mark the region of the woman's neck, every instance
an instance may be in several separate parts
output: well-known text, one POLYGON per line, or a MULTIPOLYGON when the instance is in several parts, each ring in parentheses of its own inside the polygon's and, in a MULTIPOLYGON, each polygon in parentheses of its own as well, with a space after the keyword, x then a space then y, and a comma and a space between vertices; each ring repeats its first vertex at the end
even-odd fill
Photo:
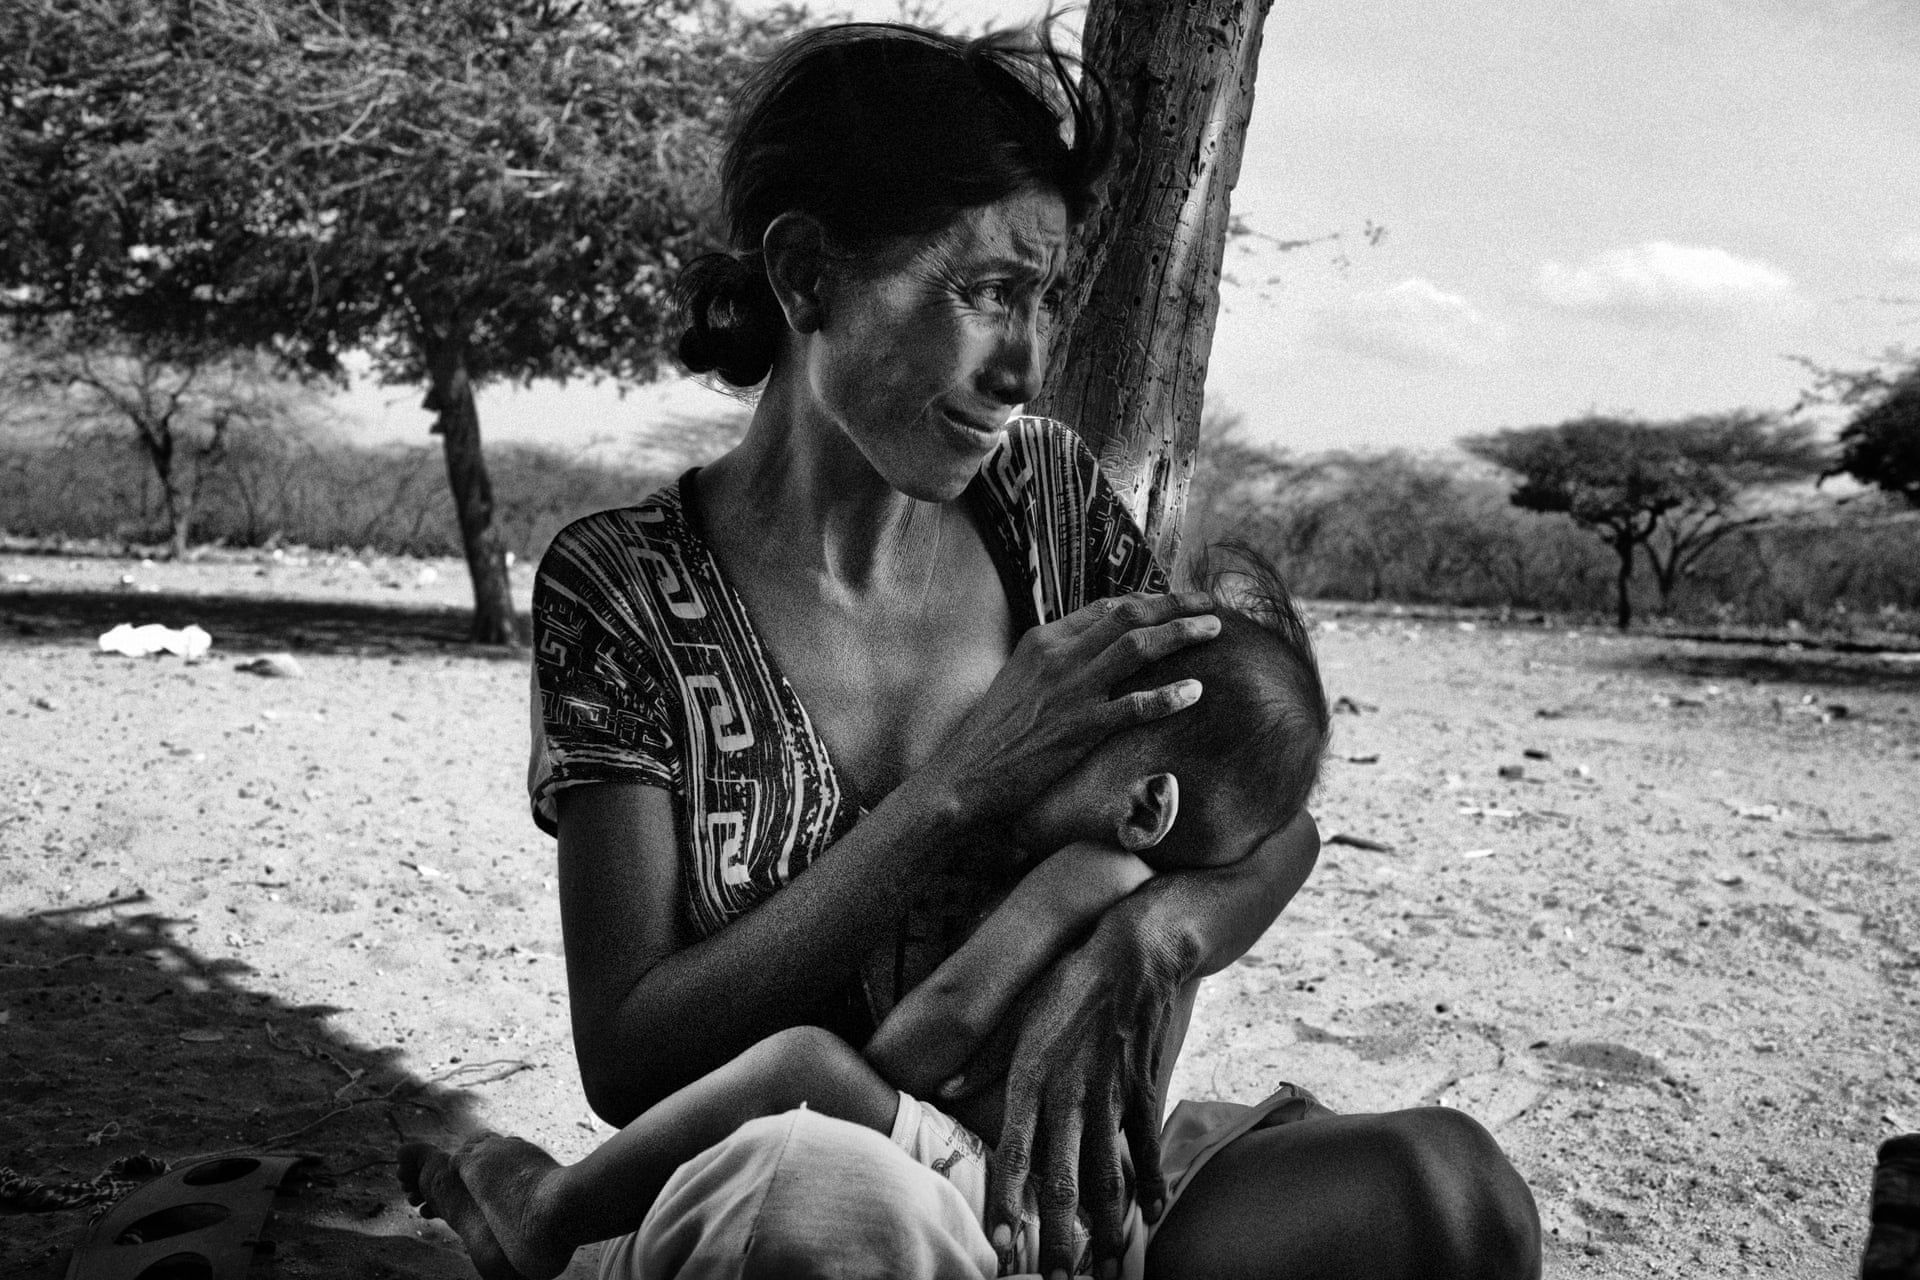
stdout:
POLYGON ((813 573, 825 584, 855 596, 925 580, 937 556, 948 513, 941 504, 914 499, 891 487, 834 423, 810 419, 779 400, 776 387, 767 388, 743 442, 701 471, 700 490, 707 540, 722 551, 723 561, 743 557, 758 563, 776 560, 786 573, 813 573))

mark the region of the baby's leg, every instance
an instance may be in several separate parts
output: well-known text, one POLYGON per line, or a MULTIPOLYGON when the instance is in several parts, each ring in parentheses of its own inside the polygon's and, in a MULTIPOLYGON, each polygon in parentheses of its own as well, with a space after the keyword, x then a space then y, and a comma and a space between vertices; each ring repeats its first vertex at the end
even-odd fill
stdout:
MULTIPOLYGON (((656 1104, 574 1166, 560 1166, 538 1148, 521 1140, 486 1134, 451 1155, 415 1146, 402 1151, 402 1175, 415 1199, 459 1230, 477 1264, 491 1251, 504 1256, 525 1280, 543 1280, 562 1271, 576 1246, 636 1230, 666 1182, 682 1163, 731 1135, 745 1121, 807 1105, 820 1113, 885 1133, 891 1131, 899 1096, 846 1042, 819 1028, 797 1026, 768 1037, 720 1068, 656 1104), (482 1210, 483 1223, 460 1211, 462 1195, 482 1210)), ((512 1273, 496 1273, 488 1280, 511 1280, 512 1273)))
POLYGON ((670 1176, 685 1161, 725 1139, 748 1120, 789 1111, 803 1104, 820 1113, 885 1133, 891 1132, 899 1096, 849 1044, 824 1029, 801 1025, 773 1034, 716 1070, 661 1101, 575 1165, 561 1171, 575 1232, 582 1241, 603 1239, 635 1229, 670 1176))

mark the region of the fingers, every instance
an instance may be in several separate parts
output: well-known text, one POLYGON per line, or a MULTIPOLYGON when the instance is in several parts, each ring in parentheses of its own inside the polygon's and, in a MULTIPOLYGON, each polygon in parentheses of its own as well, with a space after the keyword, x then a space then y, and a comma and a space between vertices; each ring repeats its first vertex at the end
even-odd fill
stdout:
POLYGON ((1156 1223, 1164 1211, 1166 1200, 1166 1184, 1161 1165, 1160 1130, 1158 1120, 1158 1099, 1153 1077, 1149 1075, 1131 1090, 1123 1108, 1121 1117, 1122 1127, 1133 1162, 1136 1185, 1135 1197, 1148 1224, 1156 1223))
POLYGON ((1032 1162, 1037 1102, 1032 1076, 1024 1072, 1008 1081, 1000 1140, 994 1147, 989 1161, 987 1203, 983 1221, 1003 1272, 1012 1261, 1013 1242, 1017 1239, 1032 1162))
POLYGON ((1081 1243, 1077 1216, 1080 1203, 1079 1168, 1084 1118, 1079 1098, 1061 1098, 1061 1105, 1047 1107, 1040 1131, 1040 1161, 1037 1192, 1040 1223, 1039 1273, 1050 1280, 1076 1275, 1081 1243))
POLYGON ((1125 1256, 1129 1194, 1120 1144, 1120 1133, 1109 1108, 1088 1118, 1089 1129, 1082 1135, 1079 1194, 1091 1234, 1092 1274, 1102 1280, 1117 1274, 1119 1261, 1125 1256))
POLYGON ((1153 689, 1120 695, 1106 702, 1103 713, 1111 732, 1162 718, 1194 705, 1205 693, 1200 680, 1187 679, 1153 689))
POLYGON ((1209 612, 1215 606, 1212 598, 1207 592, 1186 591, 1170 593, 1138 592, 1092 601, 1061 621, 1072 634, 1091 633, 1104 647, 1135 628, 1156 626, 1177 618, 1209 612))
POLYGON ((1086 644, 1100 646, 1099 675, 1113 682, 1124 678, 1143 665, 1218 634, 1220 625, 1209 598, 1202 595, 1195 598, 1207 604, 1198 611, 1176 606, 1184 597, 1120 597, 1111 606, 1103 618, 1086 633, 1086 644))
MULTIPOLYGON (((1220 634, 1221 624, 1217 615, 1209 613, 1177 618, 1165 623, 1128 630, 1114 639, 1088 667, 1088 677, 1101 688, 1110 689, 1125 682, 1144 668, 1177 651, 1212 639, 1220 634)), ((1174 709, 1189 704, 1181 701, 1174 709)))

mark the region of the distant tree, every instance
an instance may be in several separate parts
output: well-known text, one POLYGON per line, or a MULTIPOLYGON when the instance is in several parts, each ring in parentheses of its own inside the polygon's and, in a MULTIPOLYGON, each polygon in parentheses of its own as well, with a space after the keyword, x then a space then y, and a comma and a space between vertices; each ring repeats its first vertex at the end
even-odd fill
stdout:
POLYGON ((1657 423, 1622 417, 1589 416, 1555 425, 1509 429, 1460 441, 1466 451, 1517 476, 1509 501, 1526 510, 1563 514, 1600 535, 1616 554, 1617 623, 1623 631, 1631 625, 1630 587, 1637 554, 1644 546, 1665 605, 1679 577, 1709 549, 1731 532, 1769 518, 1747 505, 1755 490, 1817 475, 1826 459, 1809 426, 1748 410, 1657 423))
POLYGON ((798 20, 792 9, 746 17, 719 0, 5 0, 0 15, 0 305, 17 330, 61 314, 99 333, 127 333, 156 346, 272 351, 290 363, 338 378, 344 353, 365 351, 382 381, 423 385, 443 449, 475 595, 474 639, 502 643, 518 635, 473 394, 486 381, 653 376, 670 338, 669 288, 680 262, 706 244, 713 143, 732 87, 752 59, 798 20))
POLYGON ((1828 475, 1843 473, 1902 498, 1909 504, 1920 508, 1920 350, 1892 349, 1867 368, 1845 370, 1820 366, 1803 358, 1798 361, 1814 375, 1813 383, 1802 399, 1802 406, 1827 405, 1846 410, 1849 416, 1839 435, 1840 452, 1828 475))
POLYGON ((1239 413, 1209 408, 1203 415, 1198 432, 1193 475, 1184 514, 1183 547, 1197 550, 1224 539, 1261 543, 1266 540, 1276 495, 1297 466, 1283 449, 1253 440, 1246 434, 1244 418, 1239 413))
POLYGON ((57 325, 53 331, 13 343, 0 367, 0 398, 31 400, 37 407, 36 424, 42 434, 130 433, 157 478, 168 524, 170 554, 179 559, 187 553, 203 485, 225 460, 237 437, 269 435, 317 418, 318 404, 300 388, 272 375, 261 360, 250 353, 164 357, 131 340, 82 342, 57 325))
POLYGON ((1484 521, 1475 508, 1480 497, 1463 481, 1456 464, 1399 450, 1366 453, 1335 451, 1300 460, 1271 498, 1264 525, 1266 547, 1303 590, 1359 600, 1506 600, 1497 580, 1500 537, 1510 520, 1484 521))

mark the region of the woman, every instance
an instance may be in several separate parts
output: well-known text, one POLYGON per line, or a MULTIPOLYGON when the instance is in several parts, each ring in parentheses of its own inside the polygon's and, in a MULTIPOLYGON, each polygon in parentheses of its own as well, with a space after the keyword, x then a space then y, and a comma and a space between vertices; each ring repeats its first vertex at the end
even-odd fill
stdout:
MULTIPOLYGON (((589 1102, 615 1125, 782 1027, 819 1023, 862 1043, 874 1005, 899 992, 910 951, 971 910, 967 886, 1015 874, 993 857, 994 833, 1110 732, 1187 706, 1202 692, 1186 685, 1109 697, 1112 688, 1150 659, 1215 633, 1205 597, 1173 595, 1090 459, 1067 432, 1014 414, 1041 389, 1052 290, 1112 145, 1104 102, 1080 92, 1051 48, 1004 35, 967 43, 899 26, 850 25, 802 35, 761 72, 738 110, 723 167, 723 204, 737 250, 687 269, 685 363, 760 393, 743 443, 636 508, 589 517, 555 539, 536 586, 535 814, 559 839, 561 901, 576 1045, 589 1102)), ((1449 1110, 1337 1117, 1291 1091, 1194 1142, 1173 1195, 1162 1175, 1159 1101, 1198 978, 1231 962, 1260 936, 1312 868, 1318 837, 1304 816, 1228 867, 1163 876, 1122 902, 1033 988, 1004 1031, 1007 1072, 980 1060, 957 1090, 1005 1089, 989 1236, 1000 1247, 1031 1181, 1040 1204, 1043 1273, 1066 1273, 1082 1212, 1101 1276, 1117 1269, 1129 1196, 1155 1221, 1146 1273, 1188 1277, 1537 1275, 1539 1231, 1528 1192, 1483 1129, 1449 1110)), ((707 1275, 713 1238, 748 1239, 766 1274, 937 1274, 954 1265, 925 1251, 875 1256, 924 1231, 922 1169, 856 1143, 800 1168, 795 1125, 693 1167, 613 1265, 707 1275), (781 1217, 767 1188, 802 1188, 804 1210, 781 1217)))

